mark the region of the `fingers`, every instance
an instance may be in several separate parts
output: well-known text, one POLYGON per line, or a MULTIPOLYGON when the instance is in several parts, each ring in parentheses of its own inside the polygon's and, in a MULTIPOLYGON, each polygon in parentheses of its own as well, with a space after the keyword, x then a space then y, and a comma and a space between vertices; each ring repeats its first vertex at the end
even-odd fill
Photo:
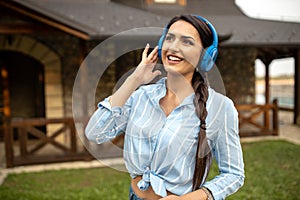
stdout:
POLYGON ((142 59, 146 59, 147 58, 147 54, 150 46, 148 42, 144 50, 143 51, 142 55, 142 59))
POLYGON ((152 60, 156 60, 158 56, 158 46, 156 46, 148 56, 149 59, 152 60))
POLYGON ((148 54, 148 53, 150 46, 147 42, 147 44, 142 54, 142 59, 144 60, 148 60, 150 62, 156 62, 158 57, 158 46, 157 46, 153 49, 149 55, 148 54))
POLYGON ((153 73, 153 77, 156 77, 162 74, 161 71, 157 70, 156 69, 153 73))

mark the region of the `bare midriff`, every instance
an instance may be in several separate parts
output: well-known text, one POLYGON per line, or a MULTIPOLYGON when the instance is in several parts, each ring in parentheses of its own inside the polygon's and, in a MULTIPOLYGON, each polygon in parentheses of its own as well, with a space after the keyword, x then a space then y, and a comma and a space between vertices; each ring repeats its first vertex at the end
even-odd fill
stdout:
MULTIPOLYGON (((132 189, 136 195, 140 198, 144 199, 145 200, 157 200, 161 198, 162 198, 162 197, 154 193, 154 192, 151 186, 146 190, 144 191, 140 190, 137 185, 138 183, 142 178, 142 176, 137 176, 137 177, 131 180, 131 185, 132 189)), ((167 191, 167 195, 171 195, 173 193, 171 193, 167 191)))

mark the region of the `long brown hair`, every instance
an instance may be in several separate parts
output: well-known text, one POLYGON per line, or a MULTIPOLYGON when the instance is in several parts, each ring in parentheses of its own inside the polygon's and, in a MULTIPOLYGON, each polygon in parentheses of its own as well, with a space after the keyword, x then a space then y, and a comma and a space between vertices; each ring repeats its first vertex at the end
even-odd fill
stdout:
MULTIPOLYGON (((199 189, 200 185, 204 183, 206 179, 211 165, 212 159, 212 155, 207 141, 206 134, 206 124, 205 122, 207 115, 206 103, 208 98, 208 87, 203 77, 200 73, 195 70, 191 83, 195 93, 194 102, 196 113, 200 121, 200 130, 198 134, 198 140, 197 149, 195 157, 196 161, 195 162, 195 166, 193 180, 193 191, 199 189)), ((204 49, 212 44, 213 40, 211 31, 208 27, 203 21, 192 15, 179 15, 181 16, 176 16, 172 19, 170 21, 166 28, 168 28, 175 22, 179 20, 183 20, 193 25, 197 30, 200 36, 201 41, 204 49)))

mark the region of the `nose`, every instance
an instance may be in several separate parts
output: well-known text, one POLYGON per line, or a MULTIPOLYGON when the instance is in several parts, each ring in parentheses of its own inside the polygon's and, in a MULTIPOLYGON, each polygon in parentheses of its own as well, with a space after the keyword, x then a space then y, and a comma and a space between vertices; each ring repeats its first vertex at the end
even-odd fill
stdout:
POLYGON ((168 50, 172 52, 178 52, 180 48, 179 45, 178 40, 176 40, 172 41, 169 45, 169 46, 168 50))

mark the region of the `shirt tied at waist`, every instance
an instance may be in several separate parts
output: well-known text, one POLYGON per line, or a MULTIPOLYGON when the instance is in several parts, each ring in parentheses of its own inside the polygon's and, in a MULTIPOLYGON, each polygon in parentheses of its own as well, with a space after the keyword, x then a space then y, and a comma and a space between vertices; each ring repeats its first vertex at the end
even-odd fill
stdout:
POLYGON ((166 197, 167 195, 166 186, 165 188, 164 180, 161 178, 156 174, 148 168, 147 167, 143 174, 142 179, 138 182, 137 186, 138 186, 140 190, 144 191, 148 189, 150 185, 155 193, 155 194, 159 195, 163 197, 166 197))

